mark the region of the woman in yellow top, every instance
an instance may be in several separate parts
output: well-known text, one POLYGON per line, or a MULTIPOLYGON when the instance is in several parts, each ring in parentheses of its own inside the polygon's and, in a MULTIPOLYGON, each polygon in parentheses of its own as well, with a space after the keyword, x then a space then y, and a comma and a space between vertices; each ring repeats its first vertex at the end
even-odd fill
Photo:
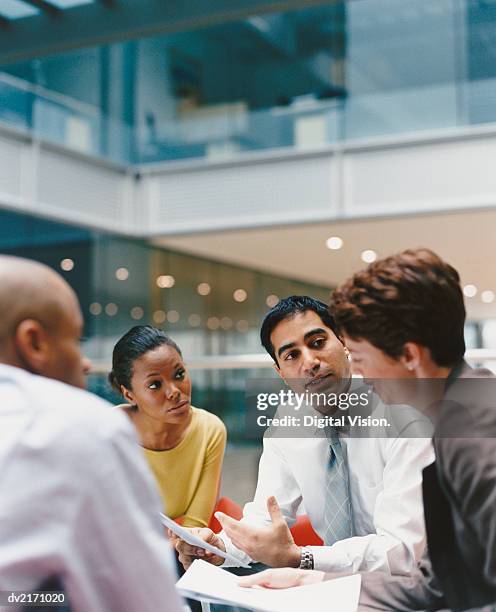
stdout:
POLYGON ((179 347, 162 330, 149 326, 135 326, 120 339, 114 348, 112 367, 109 380, 113 387, 124 396, 128 404, 122 406, 126 411, 136 427, 148 462, 157 480, 164 504, 165 513, 172 518, 183 517, 182 524, 188 527, 204 527, 208 524, 217 499, 226 440, 226 429, 221 420, 213 414, 191 406, 191 380, 185 367, 179 347))

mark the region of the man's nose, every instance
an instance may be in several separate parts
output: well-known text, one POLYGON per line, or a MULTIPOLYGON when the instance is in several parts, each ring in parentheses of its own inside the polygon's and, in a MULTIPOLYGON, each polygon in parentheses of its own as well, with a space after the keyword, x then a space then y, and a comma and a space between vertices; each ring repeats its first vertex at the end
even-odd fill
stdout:
POLYGON ((303 355, 304 359, 304 370, 306 374, 313 374, 319 370, 321 362, 319 357, 311 351, 305 351, 303 355))

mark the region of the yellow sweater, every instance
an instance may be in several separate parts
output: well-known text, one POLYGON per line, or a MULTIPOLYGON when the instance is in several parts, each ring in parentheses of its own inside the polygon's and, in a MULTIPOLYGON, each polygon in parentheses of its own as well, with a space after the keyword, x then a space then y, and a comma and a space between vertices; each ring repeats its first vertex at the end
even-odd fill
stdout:
POLYGON ((223 458, 226 442, 226 429, 222 421, 216 416, 204 410, 193 407, 192 421, 185 436, 178 446, 170 450, 158 451, 144 449, 146 457, 158 483, 166 514, 172 518, 183 517, 183 525, 189 527, 205 527, 208 523, 215 506, 219 489, 223 458))

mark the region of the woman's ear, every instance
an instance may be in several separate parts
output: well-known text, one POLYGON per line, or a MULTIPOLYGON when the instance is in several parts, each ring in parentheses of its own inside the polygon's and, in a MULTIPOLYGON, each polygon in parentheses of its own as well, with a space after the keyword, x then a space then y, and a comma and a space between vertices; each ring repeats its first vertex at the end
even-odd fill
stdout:
POLYGON ((416 371, 419 368, 421 360, 421 350, 418 344, 411 342, 406 342, 403 348, 403 354, 400 359, 407 371, 412 372, 416 371))
POLYGON ((134 395, 132 392, 122 385, 121 385, 120 389, 123 396, 127 403, 131 404, 132 405, 136 405, 134 395))

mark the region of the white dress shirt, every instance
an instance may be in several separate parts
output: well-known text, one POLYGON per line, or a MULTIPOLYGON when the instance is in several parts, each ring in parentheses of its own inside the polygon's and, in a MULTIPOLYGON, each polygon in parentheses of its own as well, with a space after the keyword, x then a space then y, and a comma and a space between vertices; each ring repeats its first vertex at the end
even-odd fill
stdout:
POLYGON ((160 500, 131 424, 123 413, 89 393, 46 378, 35 376, 17 368, 0 365, 0 586, 0 590, 34 590, 49 576, 59 576, 62 581, 73 612, 135 612, 180 611, 182 604, 174 586, 175 572, 171 550, 159 523, 160 500))
MULTIPOLYGON (((315 569, 326 571, 380 571, 392 574, 409 574, 421 557, 425 547, 425 532, 421 485, 423 468, 433 462, 434 454, 430 438, 406 438, 408 429, 399 437, 339 437, 348 462, 351 501, 353 512, 354 536, 337 542, 331 546, 311 546, 315 569)), ((327 463, 329 459, 329 444, 320 429, 302 438, 264 437, 263 447, 255 496, 253 502, 245 504, 242 521, 265 526, 270 520, 266 505, 267 497, 274 495, 288 524, 292 526, 302 509, 307 514, 315 531, 323 539, 325 531, 324 517, 327 463)), ((235 547, 223 531, 220 535, 228 551, 250 563, 250 557, 235 547)), ((389 409, 380 404, 371 416, 386 417, 389 409)))

